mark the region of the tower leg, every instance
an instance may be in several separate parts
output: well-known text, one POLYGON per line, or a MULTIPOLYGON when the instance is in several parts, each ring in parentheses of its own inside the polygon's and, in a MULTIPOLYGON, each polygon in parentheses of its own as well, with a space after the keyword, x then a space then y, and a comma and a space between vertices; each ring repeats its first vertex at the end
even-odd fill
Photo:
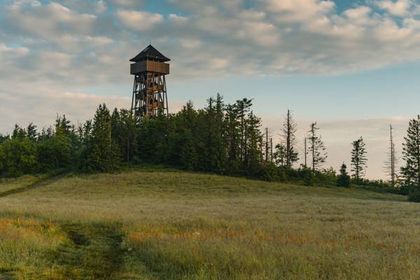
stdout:
POLYGON ((168 108, 168 102, 167 95, 166 82, 165 75, 154 73, 146 72, 135 76, 134 80, 133 89, 132 104, 131 109, 135 117, 139 120, 144 117, 152 117, 156 116, 161 113, 166 115, 169 113, 168 108))

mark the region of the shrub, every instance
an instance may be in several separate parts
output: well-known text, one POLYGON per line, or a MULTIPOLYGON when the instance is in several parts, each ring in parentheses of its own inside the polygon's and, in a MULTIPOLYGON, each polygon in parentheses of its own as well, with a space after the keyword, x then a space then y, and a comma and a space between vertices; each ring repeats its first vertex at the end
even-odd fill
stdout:
POLYGON ((417 191, 411 192, 408 196, 408 201, 412 202, 416 202, 420 203, 420 190, 415 190, 417 191))

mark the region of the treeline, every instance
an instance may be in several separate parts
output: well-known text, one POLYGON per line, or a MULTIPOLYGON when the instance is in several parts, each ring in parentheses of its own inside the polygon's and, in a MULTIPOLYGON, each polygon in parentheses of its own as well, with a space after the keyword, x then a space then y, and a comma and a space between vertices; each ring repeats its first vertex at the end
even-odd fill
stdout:
MULTIPOLYGON (((58 117, 54 126, 38 131, 36 125, 30 124, 26 129, 16 125, 12 135, 0 136, 0 175, 11 176, 69 168, 85 172, 108 172, 118 169, 121 165, 143 163, 164 164, 188 170, 210 172, 220 174, 245 176, 270 180, 285 180, 289 178, 300 178, 313 177, 314 172, 305 167, 294 170, 292 165, 299 159, 295 146, 294 125, 289 127, 286 146, 278 145, 268 151, 261 128, 261 119, 256 116, 252 110, 252 100, 246 99, 239 100, 232 104, 225 104, 220 94, 215 98, 210 98, 206 107, 202 109, 195 109, 191 103, 187 103, 178 113, 167 116, 161 115, 155 118, 144 119, 137 123, 128 109, 109 111, 105 104, 99 105, 93 118, 78 126, 73 125, 65 116, 58 117)), ((314 154, 313 167, 315 172, 320 172, 319 167, 324 158, 321 152, 322 146, 314 124, 309 149, 314 154)), ((292 120, 289 113, 290 125, 292 120)))
POLYGON ((123 109, 110 111, 105 104, 98 106, 94 118, 78 126, 73 125, 65 116, 58 117, 53 127, 39 131, 36 126, 32 124, 25 128, 16 125, 12 135, 0 136, 0 176, 18 176, 29 173, 46 172, 59 169, 72 169, 83 172, 108 172, 116 170, 123 165, 144 163, 163 164, 189 170, 208 172, 228 175, 243 176, 276 181, 298 181, 308 185, 320 184, 349 186, 351 182, 395 191, 420 189, 420 117, 411 121, 403 150, 404 159, 406 164, 401 170, 400 180, 395 180, 395 163, 391 183, 370 181, 363 178, 367 160, 365 144, 362 137, 353 142, 350 176, 347 170, 347 166, 343 164, 338 175, 332 168, 324 169, 323 164, 327 158, 327 153, 316 123, 310 125, 305 139, 303 156, 298 154, 296 136, 297 126, 290 111, 286 114, 278 144, 274 146, 273 141, 262 129, 261 119, 255 115, 252 109, 252 100, 248 99, 239 100, 232 104, 225 104, 221 96, 210 98, 204 109, 195 109, 191 103, 187 103, 178 113, 167 116, 162 114, 155 118, 146 118, 139 122, 134 119, 130 111, 123 109), (298 160, 305 162, 298 166, 298 160))

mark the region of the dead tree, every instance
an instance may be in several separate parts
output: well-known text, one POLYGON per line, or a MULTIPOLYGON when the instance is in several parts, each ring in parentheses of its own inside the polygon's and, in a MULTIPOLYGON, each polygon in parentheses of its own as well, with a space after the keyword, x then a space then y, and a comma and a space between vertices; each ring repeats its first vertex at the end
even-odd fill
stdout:
POLYGON ((397 174, 397 167, 396 169, 397 162, 395 146, 393 135, 393 129, 392 125, 390 125, 389 136, 389 143, 388 158, 386 162, 385 161, 385 166, 386 174, 389 176, 391 185, 395 187, 397 180, 398 175, 397 174))

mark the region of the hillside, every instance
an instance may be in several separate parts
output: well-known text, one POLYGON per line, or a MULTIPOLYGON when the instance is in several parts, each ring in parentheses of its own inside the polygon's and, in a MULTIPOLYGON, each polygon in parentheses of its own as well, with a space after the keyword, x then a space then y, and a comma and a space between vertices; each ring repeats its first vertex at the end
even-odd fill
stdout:
MULTIPOLYGON (((80 175, 68 175, 56 178, 23 191, 0 196, 0 279, 420 279, 420 205, 406 202, 402 196, 351 189, 308 187, 162 169, 144 168, 124 171, 118 174, 80 175)), ((0 181, 0 194, 36 183, 39 178, 28 176, 17 179, 0 181)))

